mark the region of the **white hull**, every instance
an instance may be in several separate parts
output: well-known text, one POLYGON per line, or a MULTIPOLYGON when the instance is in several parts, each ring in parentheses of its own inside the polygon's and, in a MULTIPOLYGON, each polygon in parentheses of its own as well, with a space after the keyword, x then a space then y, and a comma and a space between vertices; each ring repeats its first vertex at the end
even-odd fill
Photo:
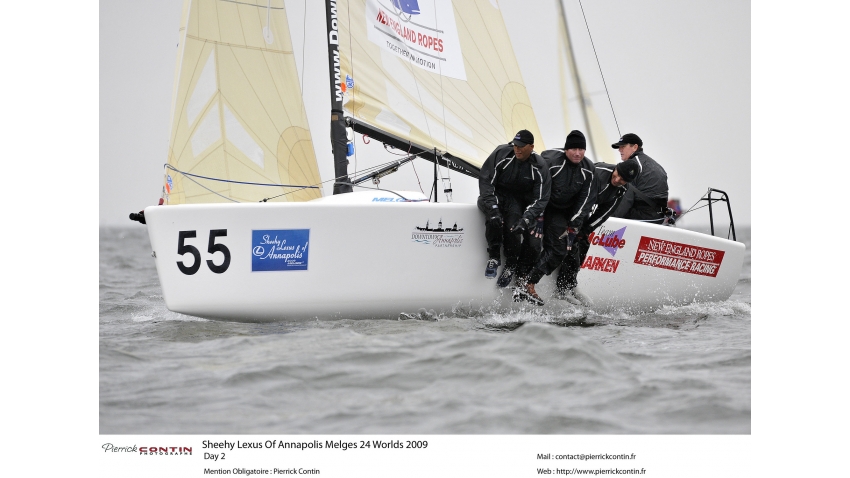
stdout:
MULTIPOLYGON (((389 193, 365 191, 299 203, 260 203, 153 206, 144 210, 166 306, 172 311, 213 319, 252 321, 305 320, 316 318, 397 318, 402 313, 416 313, 422 309, 442 313, 463 309, 530 307, 527 303, 513 304, 509 289, 498 289, 495 282, 484 277, 486 259, 483 217, 475 205, 451 203, 392 202, 398 197, 389 193), (195 231, 195 238, 183 238, 184 254, 178 254, 180 231, 195 231), (456 226, 463 231, 424 231, 416 228, 436 229, 439 220, 445 230, 456 226), (224 265, 225 247, 231 258, 224 272, 214 273, 224 265), (196 269, 190 245, 197 249, 201 262, 196 269), (211 230, 226 230, 226 234, 210 240, 211 230), (285 241, 295 250, 275 250, 285 241), (178 261, 191 273, 181 272, 178 261), (269 256, 270 252, 292 256, 269 256)), ((579 288, 592 300, 594 310, 647 310, 670 304, 723 300, 731 295, 740 274, 745 247, 740 243, 685 230, 611 218, 601 230, 620 233, 616 249, 592 245, 587 256, 592 257, 579 275, 579 288)), ((537 289, 549 307, 562 307, 564 302, 551 298, 556 274, 544 278, 537 289)))

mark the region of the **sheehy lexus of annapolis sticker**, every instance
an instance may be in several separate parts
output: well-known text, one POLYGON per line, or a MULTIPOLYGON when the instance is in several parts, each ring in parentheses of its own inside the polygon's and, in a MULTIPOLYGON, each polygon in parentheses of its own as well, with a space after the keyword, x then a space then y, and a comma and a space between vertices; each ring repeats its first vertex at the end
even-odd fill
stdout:
POLYGON ((687 273, 711 277, 717 277, 725 252, 717 250, 659 239, 650 237, 642 236, 639 243, 634 261, 636 264, 687 273))
POLYGON ((252 271, 283 271, 308 270, 309 249, 309 229, 291 229, 289 230, 252 230, 252 271))

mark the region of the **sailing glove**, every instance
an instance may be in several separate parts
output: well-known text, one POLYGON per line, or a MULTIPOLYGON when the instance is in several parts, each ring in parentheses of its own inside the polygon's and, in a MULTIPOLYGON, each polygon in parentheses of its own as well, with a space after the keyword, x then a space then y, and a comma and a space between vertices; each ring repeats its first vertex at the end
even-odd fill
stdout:
POLYGON ((501 228, 503 223, 502 218, 498 214, 491 217, 487 220, 487 224, 489 227, 500 228, 501 228))
POLYGON ((511 232, 523 232, 527 230, 529 225, 529 220, 526 218, 522 218, 511 228, 511 232))
POLYGON ((566 234, 567 240, 567 245, 566 249, 569 251, 574 243, 577 234, 577 230, 576 229, 572 227, 568 227, 566 232, 560 237, 564 237, 566 234))
POLYGON ((532 235, 537 238, 543 238, 544 222, 544 216, 542 215, 538 217, 535 225, 531 232, 532 235))

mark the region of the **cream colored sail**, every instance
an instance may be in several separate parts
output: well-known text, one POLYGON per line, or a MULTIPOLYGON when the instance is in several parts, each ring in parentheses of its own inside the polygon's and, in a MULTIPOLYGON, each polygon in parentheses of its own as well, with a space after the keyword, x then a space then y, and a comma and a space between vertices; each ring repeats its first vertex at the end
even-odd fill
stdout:
POLYGON ((311 137, 304 108, 283 0, 185 0, 182 32, 175 89, 164 191, 167 204, 225 202, 251 202, 273 197, 275 201, 301 201, 321 197, 321 188, 301 189, 277 186, 259 186, 246 183, 304 186, 318 185, 320 179, 311 137), (197 176, 228 180, 223 182, 204 179, 197 176))
POLYGON ((535 150, 542 151, 545 146, 501 12, 495 0, 420 0, 353 0, 337 3, 340 26, 341 81, 345 82, 345 106, 347 113, 362 121, 423 146, 446 151, 479 167, 497 145, 507 143, 519 129, 529 129, 535 136, 535 150))

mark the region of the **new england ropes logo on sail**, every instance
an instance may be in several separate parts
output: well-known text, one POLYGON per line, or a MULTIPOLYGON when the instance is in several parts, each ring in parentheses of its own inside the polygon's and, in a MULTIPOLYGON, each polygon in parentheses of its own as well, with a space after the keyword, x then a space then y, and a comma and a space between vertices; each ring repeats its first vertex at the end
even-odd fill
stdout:
POLYGON ((392 0, 393 7, 400 10, 404 13, 408 14, 408 20, 410 15, 418 15, 420 12, 418 2, 418 0, 392 0))
POLYGON ((252 230, 252 271, 275 271, 308 270, 308 263, 309 229, 292 229, 288 230, 252 230))
POLYGON ((415 227, 411 235, 412 242, 419 243, 425 245, 432 245, 435 247, 461 247, 463 240, 463 228, 458 228, 457 223, 449 228, 443 228, 442 218, 441 217, 436 228, 430 227, 430 220, 426 221, 425 227, 415 227))
POLYGON ((451 0, 431 0, 420 7, 418 0, 366 0, 366 29, 368 39, 383 50, 409 62, 418 67, 437 74, 466 81, 465 69, 451 0))

